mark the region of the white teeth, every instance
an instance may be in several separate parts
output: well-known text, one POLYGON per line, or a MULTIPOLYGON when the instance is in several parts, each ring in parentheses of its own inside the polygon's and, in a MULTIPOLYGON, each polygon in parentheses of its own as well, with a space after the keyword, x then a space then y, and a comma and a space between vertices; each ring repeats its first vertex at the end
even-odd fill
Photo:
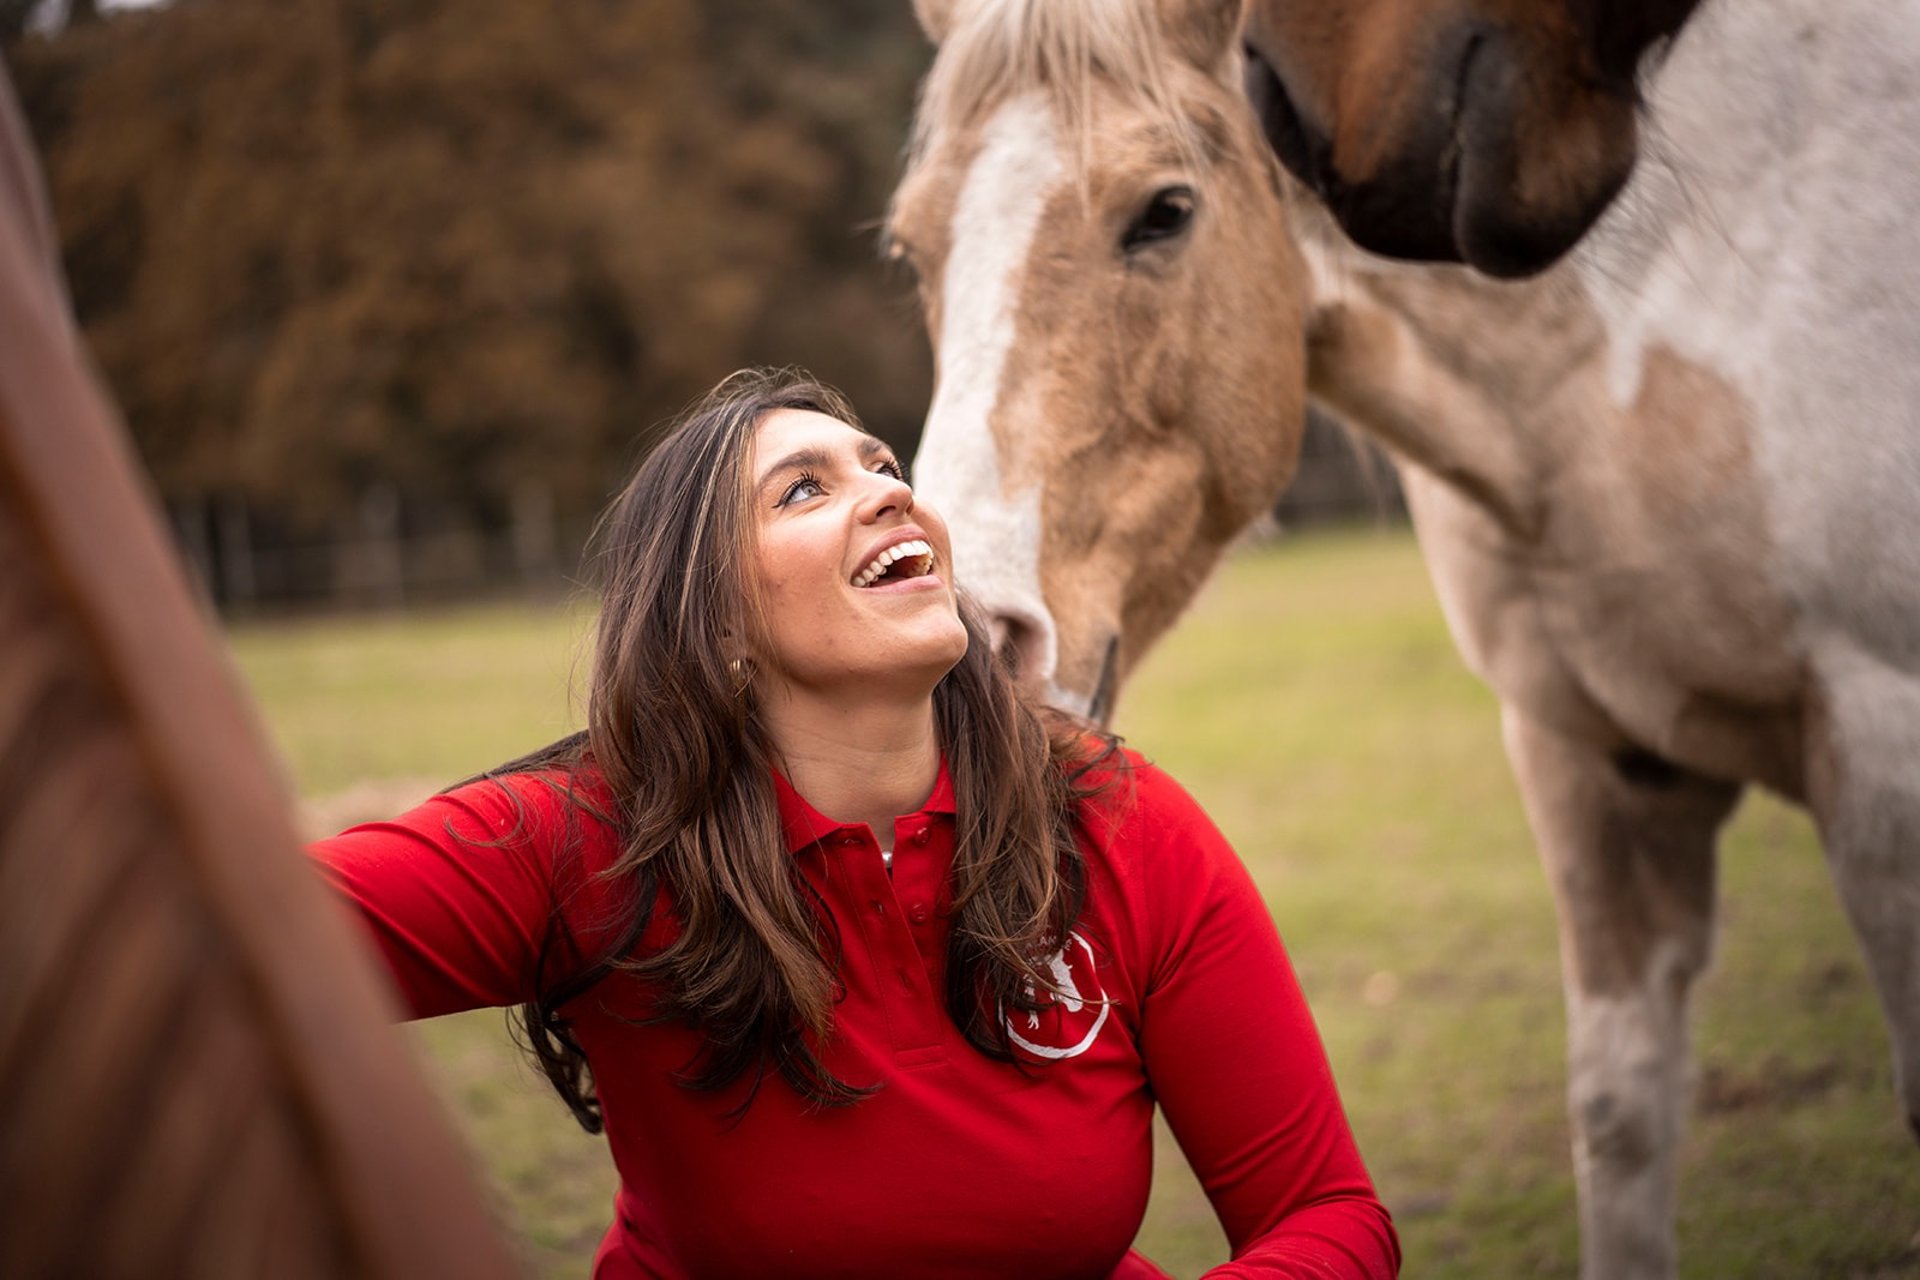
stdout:
POLYGON ((853 580, 855 587, 866 587, 879 578, 889 566, 899 560, 916 555, 931 557, 932 549, 928 542, 916 539, 897 544, 879 553, 853 580))

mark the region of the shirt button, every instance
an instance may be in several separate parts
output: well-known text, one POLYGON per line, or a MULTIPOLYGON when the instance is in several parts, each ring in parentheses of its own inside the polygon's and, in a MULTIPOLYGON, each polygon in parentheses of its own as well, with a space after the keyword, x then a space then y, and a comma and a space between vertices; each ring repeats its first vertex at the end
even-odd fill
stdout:
POLYGON ((885 915, 885 906, 883 900, 877 899, 870 900, 870 905, 875 913, 881 915, 885 915))
POLYGON ((911 840, 913 844, 923 846, 928 843, 930 836, 930 832, 928 828, 922 827, 911 836, 911 840))
POLYGON ((911 918, 915 924, 925 924, 930 916, 925 904, 917 904, 911 910, 911 918))

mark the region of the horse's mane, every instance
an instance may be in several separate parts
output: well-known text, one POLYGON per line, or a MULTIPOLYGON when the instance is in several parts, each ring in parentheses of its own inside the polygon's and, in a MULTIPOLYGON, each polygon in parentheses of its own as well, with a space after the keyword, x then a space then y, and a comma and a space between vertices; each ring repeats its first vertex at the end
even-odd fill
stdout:
POLYGON ((1170 71, 1183 56, 1162 24, 1154 0, 974 0, 961 6, 922 88, 910 155, 915 161, 925 152, 936 129, 962 127, 1008 99, 1036 90, 1046 93, 1067 138, 1083 143, 1093 115, 1093 89, 1100 79, 1132 95, 1142 108, 1167 126, 1180 145, 1198 149, 1193 127, 1184 111, 1170 71))

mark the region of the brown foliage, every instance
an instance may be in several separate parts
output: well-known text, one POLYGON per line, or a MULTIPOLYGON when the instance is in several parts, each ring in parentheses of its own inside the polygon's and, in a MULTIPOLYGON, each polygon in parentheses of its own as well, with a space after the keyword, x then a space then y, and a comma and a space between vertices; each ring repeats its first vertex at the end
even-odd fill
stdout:
POLYGON ((910 91, 926 55, 905 5, 709 4, 678 0, 531 5, 512 0, 352 0, 303 7, 264 0, 184 0, 165 10, 123 15, 53 40, 27 39, 9 52, 48 165, 69 270, 86 330, 164 492, 175 498, 234 493, 314 524, 384 478, 412 497, 497 515, 516 483, 538 478, 572 511, 596 508, 640 433, 731 366, 752 362, 802 361, 846 385, 883 428, 915 427, 926 397, 926 357, 901 286, 886 280, 860 227, 881 213, 907 123, 910 91))

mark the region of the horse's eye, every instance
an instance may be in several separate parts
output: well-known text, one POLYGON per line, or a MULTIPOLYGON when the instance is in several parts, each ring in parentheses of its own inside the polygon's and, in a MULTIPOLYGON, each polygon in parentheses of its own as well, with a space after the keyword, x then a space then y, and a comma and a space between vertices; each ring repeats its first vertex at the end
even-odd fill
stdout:
POLYGON ((1185 186, 1172 186, 1156 192, 1141 212, 1136 216, 1120 240, 1123 251, 1132 252, 1146 245, 1177 236, 1187 228, 1194 212, 1195 202, 1193 190, 1185 186))
POLYGON ((882 234, 881 250, 884 260, 889 264, 903 267, 910 271, 917 271, 916 253, 908 242, 889 231, 882 234))

